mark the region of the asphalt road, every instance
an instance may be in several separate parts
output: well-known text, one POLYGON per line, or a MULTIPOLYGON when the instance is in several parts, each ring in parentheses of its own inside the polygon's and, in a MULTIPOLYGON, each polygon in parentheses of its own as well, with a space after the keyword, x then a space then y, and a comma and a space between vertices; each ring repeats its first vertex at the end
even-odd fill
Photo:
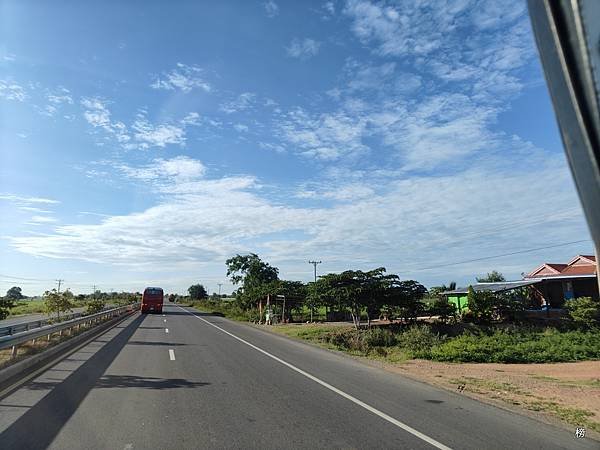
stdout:
POLYGON ((588 438, 576 440, 573 433, 544 424, 538 421, 410 380, 346 357, 218 317, 205 315, 170 304, 163 315, 136 314, 0 400, 0 447, 14 449, 72 449, 285 448, 427 448, 510 449, 599 448, 599 443, 588 438))

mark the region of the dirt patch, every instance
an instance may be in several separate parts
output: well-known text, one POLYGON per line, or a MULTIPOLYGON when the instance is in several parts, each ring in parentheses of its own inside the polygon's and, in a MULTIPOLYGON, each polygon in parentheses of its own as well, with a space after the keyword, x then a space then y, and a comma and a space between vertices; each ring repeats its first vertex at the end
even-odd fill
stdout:
POLYGON ((559 419, 574 431, 576 426, 583 426, 593 434, 596 438, 600 437, 600 361, 590 361, 571 363, 539 364, 458 364, 442 363, 423 360, 411 360, 394 364, 384 364, 386 369, 412 378, 459 392, 472 397, 507 406, 512 409, 522 409, 539 413, 547 419, 559 419))

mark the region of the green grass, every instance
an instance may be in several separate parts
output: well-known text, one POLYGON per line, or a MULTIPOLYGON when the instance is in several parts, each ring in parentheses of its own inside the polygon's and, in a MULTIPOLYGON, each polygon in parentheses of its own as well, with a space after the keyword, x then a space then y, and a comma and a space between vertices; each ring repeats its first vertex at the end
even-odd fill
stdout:
POLYGON ((589 419, 595 415, 591 412, 583 409, 577 408, 566 407, 555 402, 539 399, 531 402, 524 402, 523 406, 529 410, 546 412, 558 417, 570 424, 576 426, 584 426, 585 428, 600 432, 600 423, 589 419))
POLYGON ((45 304, 43 300, 19 300, 13 308, 10 309, 9 317, 14 316, 26 314, 46 313, 45 304))

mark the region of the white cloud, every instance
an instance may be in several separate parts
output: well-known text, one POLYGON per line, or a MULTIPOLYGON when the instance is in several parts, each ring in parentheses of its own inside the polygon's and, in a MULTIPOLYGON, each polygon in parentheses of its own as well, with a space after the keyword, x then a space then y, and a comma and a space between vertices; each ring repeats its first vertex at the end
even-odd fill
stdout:
POLYGON ((233 125, 234 129, 238 132, 242 133, 243 132, 247 132, 249 131, 249 127, 248 126, 243 124, 238 123, 233 125))
POLYGON ((278 122, 279 134, 283 139, 297 148, 300 154, 322 160, 337 160, 343 156, 352 157, 364 152, 368 149, 362 142, 362 137, 365 131, 366 121, 360 115, 346 114, 341 112, 336 114, 324 114, 312 116, 302 109, 295 109, 278 122))
POLYGON ((334 1, 327 1, 323 4, 323 8, 328 14, 332 15, 335 14, 335 6, 333 2, 334 1))
POLYGON ((73 104, 74 102, 72 98, 68 89, 60 87, 56 92, 52 93, 48 93, 46 97, 50 103, 57 105, 64 104, 73 104))
POLYGON ((187 65, 182 63, 178 63, 176 68, 157 77, 154 82, 150 85, 153 89, 172 90, 180 90, 186 93, 191 92, 194 88, 198 88, 206 92, 210 92, 212 88, 210 84, 201 76, 204 71, 200 67, 187 65))
POLYGON ((221 104, 219 109, 223 112, 229 114, 249 109, 255 104, 256 98, 256 94, 249 92, 244 92, 235 99, 230 101, 225 102, 221 104))
POLYGON ((268 17, 272 18, 278 15, 279 13, 279 7, 273 0, 269 0, 269 1, 263 3, 263 6, 268 17))
POLYGON ((28 204, 40 203, 45 204, 56 204, 60 203, 60 201, 52 199, 40 197, 28 197, 11 194, 0 194, 0 200, 4 200, 17 203, 28 204))
POLYGON ((48 214, 52 213, 52 211, 43 209, 36 207, 24 206, 20 206, 17 208, 23 211, 32 212, 40 214, 48 214))
POLYGON ((200 115, 196 112, 191 112, 185 116, 181 121, 182 125, 191 125, 195 126, 200 125, 200 115))
MULTIPOLYGON (((282 274, 304 270, 306 258, 316 254, 328 264, 326 269, 367 268, 383 265, 393 272, 408 273, 420 280, 424 274, 409 272, 437 260, 453 261, 520 248, 525 241, 530 247, 571 240, 574 232, 587 237, 584 221, 578 208, 572 204, 575 196, 569 173, 562 158, 538 160, 526 156, 513 171, 497 170, 496 165, 475 164, 458 178, 455 174, 406 178, 369 172, 339 174, 304 190, 306 200, 326 199, 334 203, 328 207, 300 207, 268 200, 255 177, 243 176, 206 179, 202 163, 187 157, 155 161, 147 166, 126 168, 122 174, 145 183, 161 195, 157 204, 140 212, 104 218, 99 224, 88 225, 78 224, 59 226, 51 235, 10 237, 10 242, 19 251, 32 255, 92 261, 138 267, 146 261, 177 267, 211 263, 219 265, 228 257, 239 252, 255 251, 269 261, 282 268, 282 274), (553 211, 548 213, 547 204, 538 200, 540 190, 553 199, 553 211)), ((518 258, 523 271, 534 265, 539 256, 518 258)), ((437 271, 439 277, 452 277, 463 269, 444 268, 437 271)), ((503 266, 495 262, 492 266, 501 270, 503 266)))
POLYGON ((288 56, 305 60, 313 57, 318 54, 320 47, 320 43, 312 39, 308 38, 301 39, 297 38, 294 38, 286 49, 288 56))
POLYGON ((153 123, 148 120, 146 111, 139 112, 130 127, 119 121, 112 120, 108 101, 97 97, 82 98, 81 104, 85 108, 84 116, 88 123, 95 128, 99 128, 105 131, 109 137, 113 138, 126 149, 147 149, 151 147, 163 148, 169 145, 186 145, 186 128, 190 126, 198 126, 202 123, 198 113, 191 112, 178 122, 153 123))
POLYGON ((180 156, 170 159, 164 159, 160 158, 156 159, 150 165, 135 168, 122 164, 114 166, 128 177, 141 180, 148 181, 166 179, 176 182, 180 182, 202 177, 206 173, 206 168, 200 161, 184 156, 180 156))
POLYGON ((58 220, 52 217, 46 216, 34 215, 36 216, 32 216, 29 220, 29 223, 41 224, 48 223, 54 223, 58 220))
POLYGON ((155 146, 163 148, 170 144, 184 145, 186 140, 184 127, 168 124, 162 124, 156 125, 152 124, 144 117, 140 117, 132 124, 133 135, 136 142, 135 147, 145 149, 155 146))
POLYGON ((16 83, 10 80, 2 79, 0 81, 0 98, 5 98, 3 99, 23 102, 28 97, 23 87, 16 83))

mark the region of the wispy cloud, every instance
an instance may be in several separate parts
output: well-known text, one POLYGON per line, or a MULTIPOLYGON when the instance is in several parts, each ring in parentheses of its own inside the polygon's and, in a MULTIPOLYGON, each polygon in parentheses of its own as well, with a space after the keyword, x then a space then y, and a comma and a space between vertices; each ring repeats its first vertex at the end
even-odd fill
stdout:
POLYGON ((146 149, 153 146, 163 148, 167 145, 172 144, 183 145, 186 140, 184 127, 170 124, 163 124, 155 125, 150 123, 146 118, 142 116, 137 119, 132 125, 133 135, 136 142, 135 146, 142 149, 146 149))
POLYGON ((319 51, 321 43, 317 41, 309 38, 300 39, 298 38, 294 38, 286 49, 288 56, 296 58, 303 60, 306 60, 317 55, 319 51))
POLYGON ((203 69, 197 66, 178 63, 176 68, 168 72, 163 73, 158 77, 154 81, 150 86, 154 89, 171 90, 180 90, 187 93, 197 88, 206 92, 210 92, 212 88, 210 84, 203 78, 203 69))
POLYGON ((49 102, 56 105, 67 104, 73 104, 74 102, 69 90, 63 87, 56 89, 56 91, 47 93, 46 97, 49 102))
POLYGON ((263 6, 268 17, 272 18, 278 15, 279 13, 279 7, 273 0, 269 0, 269 1, 263 3, 263 6))
POLYGON ((255 103, 256 97, 255 93, 248 92, 244 92, 234 99, 221 104, 219 109, 223 112, 230 114, 237 112, 246 110, 252 107, 255 103))
POLYGON ((21 196, 13 194, 8 194, 0 194, 0 200, 3 200, 17 203, 30 204, 40 203, 43 204, 56 204, 60 203, 60 201, 52 199, 40 197, 33 197, 21 196))
POLYGON ((278 123, 278 133, 281 138, 296 147, 302 155, 322 160, 336 160, 343 156, 352 157, 369 150, 363 143, 362 138, 366 125, 366 120, 359 115, 340 113, 311 115, 305 110, 299 108, 285 115, 278 123))
MULTIPOLYGON (((541 162, 525 158, 522 168, 508 173, 493 167, 474 167, 457 177, 451 174, 433 178, 426 176, 405 179, 401 176, 367 171, 335 174, 311 186, 307 185, 297 195, 308 201, 324 199, 334 203, 328 207, 304 207, 278 204, 262 192, 256 177, 242 176, 208 179, 201 161, 183 157, 170 160, 158 159, 145 166, 120 167, 123 176, 146 184, 161 195, 159 203, 141 212, 104 218, 100 224, 58 226, 54 235, 10 237, 11 244, 21 252, 55 258, 68 258, 134 266, 145 260, 178 266, 188 263, 222 263, 223 259, 237 252, 258 251, 269 260, 291 271, 304 267, 306 255, 317 254, 331 266, 348 267, 383 265, 394 271, 402 272, 439 257, 439 247, 462 257, 494 252, 507 247, 507 242, 527 242, 534 246, 552 240, 569 240, 575 229, 585 233, 585 221, 572 209, 573 184, 561 158, 541 162), (556 210, 549 214, 545 205, 537 200, 539 189, 552 196, 556 210), (490 192, 494 192, 494 200, 503 208, 490 208, 490 192), (546 234, 540 235, 540 225, 546 226, 546 234), (439 211, 444 211, 444 222, 439 221, 439 211), (412 263, 399 265, 399 260, 412 263)), ((522 264, 525 268, 535 262, 523 258, 522 264)))
POLYGON ((0 79, 0 98, 3 98, 7 100, 11 100, 21 102, 25 101, 27 97, 25 90, 22 86, 15 82, 10 80, 4 79, 0 79))
POLYGON ((39 224, 52 223, 56 223, 58 220, 56 218, 47 216, 36 215, 31 217, 28 221, 28 223, 39 224))
POLYGON ((169 145, 186 145, 186 129, 190 126, 197 126, 201 124, 200 115, 195 112, 191 112, 178 122, 152 123, 147 117, 147 112, 143 110, 139 112, 130 127, 120 121, 112 120, 108 101, 97 97, 83 98, 81 103, 85 110, 84 115, 87 122, 94 127, 105 131, 109 138, 113 138, 126 149, 147 149, 151 147, 163 148, 169 145))

